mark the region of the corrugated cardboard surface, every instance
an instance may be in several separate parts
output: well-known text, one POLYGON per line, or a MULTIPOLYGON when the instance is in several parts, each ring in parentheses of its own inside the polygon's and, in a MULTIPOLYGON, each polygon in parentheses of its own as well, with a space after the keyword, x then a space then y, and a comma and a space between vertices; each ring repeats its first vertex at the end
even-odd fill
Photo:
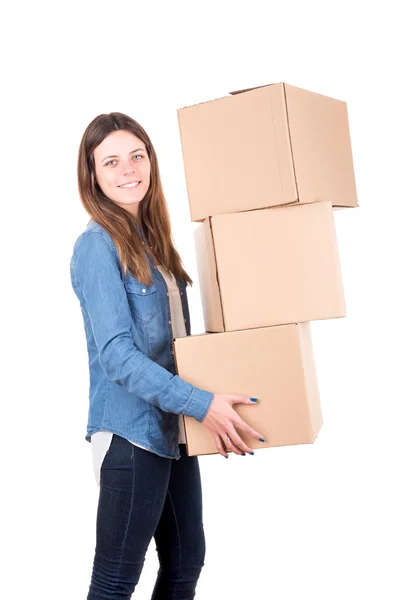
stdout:
POLYGON ((224 331, 223 314, 221 304, 213 241, 210 220, 208 219, 202 225, 195 230, 194 234, 198 272, 200 285, 200 290, 204 321, 208 323, 207 331, 224 331))
POLYGON ((191 221, 200 221, 209 216, 304 202, 331 201, 333 206, 358 206, 354 174, 347 110, 345 102, 282 83, 278 83, 233 93, 229 96, 183 108, 177 110, 191 217, 191 221))
POLYGON ((347 107, 345 102, 289 85, 285 84, 285 89, 290 135, 296 180, 299 198, 302 203, 330 200, 333 206, 353 207, 358 205, 348 120, 347 107))
POLYGON ((220 332, 346 316, 346 307, 332 206, 330 202, 320 202, 307 204, 273 208, 223 215, 216 215, 205 220, 195 231, 195 243, 204 320, 206 332, 220 332))
MULTIPOLYGON (((260 402, 253 405, 234 405, 234 409, 244 421, 262 433, 268 442, 264 443, 242 433, 238 433, 251 448, 261 448, 286 445, 313 443, 323 423, 309 323, 303 323, 222 333, 196 335, 174 339, 174 348, 178 374, 182 378, 196 386, 216 394, 237 393, 259 398, 260 402)), ((212 454, 217 452, 212 434, 200 423, 193 418, 184 416, 188 455, 212 454)))

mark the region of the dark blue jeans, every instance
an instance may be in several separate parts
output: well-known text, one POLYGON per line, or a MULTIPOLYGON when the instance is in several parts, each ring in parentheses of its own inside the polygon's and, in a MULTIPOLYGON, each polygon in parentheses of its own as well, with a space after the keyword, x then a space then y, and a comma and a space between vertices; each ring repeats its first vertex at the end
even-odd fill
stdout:
POLYGON ((99 498, 96 527, 96 545, 92 576, 87 600, 129 600, 139 580, 149 543, 154 535, 160 566, 151 600, 192 600, 205 557, 205 539, 202 518, 202 500, 201 483, 198 456, 187 456, 185 443, 180 445, 181 456, 179 460, 164 458, 133 445, 126 439, 114 434, 109 449, 104 458, 101 469, 99 498))

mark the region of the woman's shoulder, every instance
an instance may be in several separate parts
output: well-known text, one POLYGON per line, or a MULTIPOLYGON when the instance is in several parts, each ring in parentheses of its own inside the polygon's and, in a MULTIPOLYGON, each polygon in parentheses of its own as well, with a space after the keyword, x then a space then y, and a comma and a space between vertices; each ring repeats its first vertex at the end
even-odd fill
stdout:
POLYGON ((77 237, 73 245, 73 255, 80 250, 91 249, 100 252, 112 252, 113 254, 117 254, 117 250, 114 242, 111 236, 105 228, 94 220, 90 220, 85 229, 77 237))
POLYGON ((100 224, 92 219, 91 219, 84 230, 81 235, 85 235, 93 233, 98 233, 104 236, 108 236, 111 240, 112 239, 111 237, 105 228, 100 224))
POLYGON ((92 219, 90 219, 84 231, 84 232, 91 231, 99 231, 106 232, 106 229, 99 223, 92 219))
POLYGON ((84 238, 91 238, 93 234, 97 234, 106 239, 114 246, 115 245, 111 236, 107 230, 100 224, 94 220, 90 220, 85 229, 81 233, 76 240, 76 242, 84 238))

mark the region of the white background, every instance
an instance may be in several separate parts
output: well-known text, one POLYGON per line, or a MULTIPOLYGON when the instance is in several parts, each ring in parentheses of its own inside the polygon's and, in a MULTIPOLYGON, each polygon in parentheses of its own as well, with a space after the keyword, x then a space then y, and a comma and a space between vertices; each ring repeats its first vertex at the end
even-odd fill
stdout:
MULTIPOLYGON (((226 95, 233 90, 282 81, 347 101, 360 208, 335 211, 335 215, 348 317, 311 323, 324 421, 315 444, 257 450, 255 456, 201 457, 207 554, 195 599, 350 600, 367 597, 399 600, 399 577, 399 358, 399 141, 398 28, 391 8, 396 3, 322 2, 136 2, 14 3, 3 12, 1 78, 3 84, 1 154, 2 327, 1 534, 4 553, 1 595, 9 600, 37 597, 43 600, 86 599, 94 554, 98 491, 92 471, 91 446, 84 440, 88 405, 88 368, 82 317, 68 277, 73 242, 89 221, 79 201, 76 177, 77 149, 85 127, 97 114, 120 110, 138 120, 148 132, 157 151, 176 244, 195 286, 188 288, 193 334, 204 332, 193 237, 195 224, 190 221, 176 109, 226 95)), ((135 599, 149 600, 158 568, 154 542, 149 547, 135 599)))

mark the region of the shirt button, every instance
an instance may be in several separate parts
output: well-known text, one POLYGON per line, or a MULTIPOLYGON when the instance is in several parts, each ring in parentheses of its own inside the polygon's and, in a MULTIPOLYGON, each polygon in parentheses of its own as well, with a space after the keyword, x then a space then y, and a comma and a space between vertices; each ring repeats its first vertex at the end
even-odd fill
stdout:
POLYGON ((171 354, 174 355, 174 351, 172 349, 171 354))
POLYGON ((169 293, 167 291, 166 296, 169 296, 169 293))
POLYGON ((181 290, 180 294, 183 295, 183 292, 181 290))
POLYGON ((171 320, 169 320, 168 323, 171 324, 171 320))
POLYGON ((186 323, 186 318, 184 318, 184 322, 186 323))
POLYGON ((146 289, 144 287, 142 290, 143 295, 144 294, 146 293, 146 289))

